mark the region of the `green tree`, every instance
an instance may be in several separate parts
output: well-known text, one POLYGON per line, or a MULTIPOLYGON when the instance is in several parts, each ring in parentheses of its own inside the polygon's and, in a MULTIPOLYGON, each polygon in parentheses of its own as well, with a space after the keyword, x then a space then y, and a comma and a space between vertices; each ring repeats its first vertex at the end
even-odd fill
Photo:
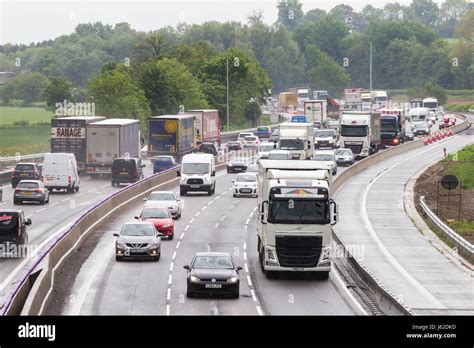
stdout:
POLYGON ((439 31, 441 36, 446 37, 452 37, 454 32, 454 28, 459 22, 461 18, 464 14, 467 8, 467 0, 447 0, 442 4, 440 12, 441 22, 439 25, 439 31))
POLYGON ((208 106, 197 79, 191 73, 186 67, 175 59, 171 58, 163 58, 159 60, 151 60, 143 64, 140 68, 140 85, 144 91, 152 110, 153 114, 163 114, 167 113, 176 114, 183 109, 204 108, 208 106))
POLYGON ((326 11, 321 9, 316 9, 318 8, 310 10, 305 14, 304 19, 304 21, 311 22, 316 22, 326 17, 327 15, 326 11))
POLYGON ((132 118, 140 120, 142 130, 146 129, 146 118, 151 114, 149 105, 144 92, 134 81, 130 75, 129 71, 123 67, 118 67, 114 70, 107 70, 92 78, 89 82, 87 88, 87 101, 95 103, 96 114, 110 117, 125 118, 132 118))
POLYGON ((340 96, 343 90, 350 78, 343 68, 339 65, 324 52, 314 45, 307 46, 306 55, 306 61, 308 65, 308 78, 313 89, 326 89, 331 95, 340 96))
POLYGON ((18 75, 6 81, 6 82, 2 88, 2 99, 5 104, 11 99, 18 99, 22 100, 24 106, 26 106, 33 102, 41 101, 41 95, 49 80, 43 75, 36 72, 26 73, 18 75))
POLYGON ((439 104, 446 104, 448 99, 446 91, 443 88, 436 84, 431 82, 429 82, 420 88, 408 89, 408 95, 412 98, 424 98, 429 96, 434 97, 438 100, 439 104))
POLYGON ((425 25, 433 27, 437 25, 439 21, 440 15, 440 11, 438 5, 434 1, 430 0, 412 0, 410 7, 418 20, 425 25))
POLYGON ((65 99, 69 102, 75 102, 75 88, 74 84, 70 81, 64 78, 60 77, 50 77, 47 85, 42 93, 42 99, 47 103, 48 109, 53 110, 56 108, 56 103, 63 103, 65 99))
POLYGON ((304 13, 302 9, 302 4, 297 0, 279 0, 277 5, 278 13, 278 22, 286 27, 290 31, 294 29, 302 20, 304 17, 304 13))

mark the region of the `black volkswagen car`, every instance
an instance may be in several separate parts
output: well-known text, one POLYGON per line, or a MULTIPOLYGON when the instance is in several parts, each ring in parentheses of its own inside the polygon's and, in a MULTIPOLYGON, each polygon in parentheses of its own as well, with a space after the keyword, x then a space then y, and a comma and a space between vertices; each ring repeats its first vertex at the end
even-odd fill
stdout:
POLYGON ((183 266, 187 271, 187 297, 192 297, 198 294, 222 294, 230 295, 234 298, 239 298, 239 286, 240 282, 239 271, 243 268, 236 265, 234 260, 229 253, 215 252, 197 252, 190 265, 183 266))

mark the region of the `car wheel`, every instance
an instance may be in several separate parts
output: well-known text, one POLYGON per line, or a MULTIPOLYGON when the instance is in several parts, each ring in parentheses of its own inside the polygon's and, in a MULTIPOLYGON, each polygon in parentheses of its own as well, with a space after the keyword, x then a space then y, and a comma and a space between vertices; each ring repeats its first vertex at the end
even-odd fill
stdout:
POLYGON ((116 256, 116 261, 122 261, 123 257, 122 259, 122 256, 116 256))
POLYGON ((238 196, 235 194, 233 194, 234 199, 236 197, 238 196))
POLYGON ((154 261, 159 261, 161 256, 161 250, 160 250, 157 256, 154 257, 154 261))
POLYGON ((112 181, 111 184, 112 187, 115 187, 116 186, 115 182, 112 181))
POLYGON ((186 190, 181 188, 180 189, 180 196, 185 196, 186 194, 186 190))
POLYGON ((331 272, 327 271, 323 271, 325 272, 315 272, 317 273, 316 275, 318 279, 324 280, 328 280, 329 278, 329 273, 331 272))
POLYGON ((215 192, 215 185, 216 187, 215 183, 212 189, 212 194, 216 193, 215 192))
POLYGON ((174 233, 172 233, 172 234, 168 236, 168 240, 173 240, 174 236, 174 233))
POLYGON ((45 197, 43 197, 43 199, 39 202, 41 205, 45 205, 45 197))
POLYGON ((76 192, 79 192, 80 187, 78 185, 75 189, 76 192))
POLYGON ((14 200, 13 203, 14 205, 18 205, 19 203, 19 201, 18 200, 14 200))
POLYGON ((207 193, 208 196, 211 196, 213 192, 212 188, 210 188, 207 193))
POLYGON ((186 295, 188 298, 192 298, 194 297, 194 293, 188 289, 187 290, 186 295))
POLYGON ((237 299, 241 296, 240 295, 239 291, 235 292, 232 296, 232 298, 237 299))

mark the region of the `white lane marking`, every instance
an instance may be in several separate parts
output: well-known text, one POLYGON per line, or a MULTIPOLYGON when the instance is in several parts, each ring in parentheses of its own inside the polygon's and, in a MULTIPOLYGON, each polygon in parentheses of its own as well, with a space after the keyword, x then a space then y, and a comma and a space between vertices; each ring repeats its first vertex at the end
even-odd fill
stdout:
POLYGON ((351 301, 355 307, 356 310, 358 310, 358 315, 368 315, 368 314, 358 301, 355 298, 351 292, 347 289, 347 285, 344 282, 340 276, 338 272, 333 269, 333 270, 334 271, 330 272, 332 276, 331 278, 335 279, 339 283, 339 287, 343 289, 347 296, 351 301))
POLYGON ((45 210, 47 208, 42 208, 38 210, 34 213, 40 213, 40 212, 45 210))
POLYGON ((245 223, 247 226, 249 223, 250 219, 247 219, 245 223))
POLYGON ((65 202, 71 199, 71 197, 65 199, 63 199, 62 202, 65 202))
POLYGON ((220 222, 216 223, 214 227, 217 228, 219 227, 220 223, 218 223, 220 222))
POLYGON ((214 200, 212 200, 208 202, 207 205, 208 206, 209 206, 214 203, 214 200))
POLYGON ((256 306, 257 311, 260 316, 263 316, 264 314, 260 306, 256 306))
POLYGON ((172 283, 172 274, 169 275, 168 284, 171 285, 172 283))
POLYGON ((246 250, 247 248, 247 244, 245 243, 243 243, 243 249, 246 250))
POLYGON ((252 282, 250 276, 251 275, 247 275, 247 279, 249 286, 252 286, 252 282))
POLYGON ((245 225, 244 228, 247 229, 248 229, 248 225, 245 225))
POLYGON ((199 216, 201 212, 199 210, 195 215, 194 217, 198 217, 199 216))
POLYGON ((173 261, 170 265, 170 272, 173 272, 174 264, 174 263, 173 261))
POLYGON ((436 305, 440 308, 445 308, 445 306, 424 287, 400 264, 385 246, 379 238, 372 225, 369 218, 367 208, 367 202, 368 194, 372 186, 385 174, 400 165, 408 161, 425 153, 433 150, 433 148, 443 146, 446 142, 438 144, 395 163, 378 174, 371 181, 364 190, 360 207, 361 217, 368 232, 373 241, 374 241, 388 262, 415 288, 421 293, 423 297, 427 299, 432 305, 436 305))
POLYGON ((50 207, 52 207, 58 204, 58 202, 55 203, 50 205, 50 207))
POLYGON ((223 222, 225 220, 226 216, 225 214, 224 217, 223 215, 220 219, 220 222, 223 222))
POLYGON ((0 203, 0 205, 6 204, 8 202, 6 201, 2 203, 0 203))
POLYGON ((94 188, 89 190, 86 192, 90 193, 96 190, 98 188, 94 188))
POLYGON ((181 243, 180 241, 179 241, 176 246, 176 250, 177 248, 178 250, 181 243))
POLYGON ((190 225, 186 225, 185 229, 183 230, 186 231, 189 229, 190 225))
POLYGON ((173 254, 172 259, 175 260, 176 258, 177 251, 176 253, 176 250, 173 254))
POLYGON ((85 194, 84 192, 80 193, 75 196, 77 197, 81 196, 85 194))
POLYGON ((255 292, 252 288, 250 291, 251 291, 252 298, 254 302, 257 302, 257 298, 256 297, 255 292))
POLYGON ((166 315, 169 316, 170 316, 170 304, 167 304, 166 307, 166 315))
POLYGON ((182 240, 184 238, 185 234, 185 232, 183 232, 180 237, 179 239, 182 240))
POLYGON ((103 188, 110 186, 108 185, 110 184, 106 184, 99 187, 103 188))
POLYGON ((252 210, 252 214, 253 212, 254 214, 257 209, 257 207, 256 207, 252 210))
POLYGON ((167 291, 167 300, 169 301, 171 298, 171 288, 168 288, 167 291))
POLYGON ((192 224, 194 222, 195 218, 194 217, 190 220, 189 224, 192 224))
POLYGON ((200 210, 203 211, 207 208, 207 204, 206 206, 202 206, 204 207, 200 210))
POLYGON ((244 269, 246 273, 250 273, 249 272, 248 264, 246 262, 244 265, 244 269))
POLYGON ((248 252, 244 251, 244 260, 248 259, 247 258, 247 253, 248 252))

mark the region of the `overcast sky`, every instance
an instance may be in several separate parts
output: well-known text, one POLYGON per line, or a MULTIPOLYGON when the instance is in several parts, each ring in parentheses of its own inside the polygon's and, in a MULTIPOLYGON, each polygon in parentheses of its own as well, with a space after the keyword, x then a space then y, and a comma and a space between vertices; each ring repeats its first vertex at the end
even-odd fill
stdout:
MULTIPOLYGON (((175 26, 178 22, 195 23, 201 23, 211 20, 222 22, 230 20, 246 22, 246 18, 255 9, 262 9, 265 23, 274 23, 277 17, 276 0, 216 0, 212 1, 194 0, 156 0, 134 1, 92 1, 88 0, 78 1, 71 0, 49 1, 33 0, 25 1, 21 0, 11 1, 0 0, 0 44, 9 43, 28 43, 52 39, 64 34, 71 34, 78 23, 93 22, 98 21, 113 25, 120 22, 128 22, 135 30, 146 31, 154 30, 168 25, 175 26)), ((412 0, 302 0, 304 13, 315 8, 329 10, 337 4, 344 3, 359 11, 367 4, 382 8, 386 3, 393 2, 409 5, 412 0)), ((438 5, 444 1, 438 0, 438 5)))

